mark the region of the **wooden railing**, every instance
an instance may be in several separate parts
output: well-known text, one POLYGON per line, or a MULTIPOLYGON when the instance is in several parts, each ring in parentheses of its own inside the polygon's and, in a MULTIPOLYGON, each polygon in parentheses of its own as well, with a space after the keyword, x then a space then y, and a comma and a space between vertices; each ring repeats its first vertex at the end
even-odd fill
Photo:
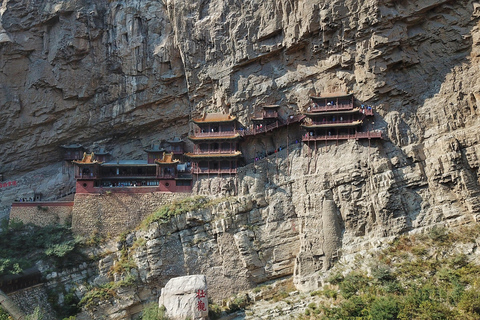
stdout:
POLYGON ((347 134, 342 134, 344 135, 320 135, 322 136, 316 135, 317 136, 306 135, 302 137, 302 141, 314 141, 337 140, 343 140, 356 139, 356 135, 355 134, 351 135, 347 134))
POLYGON ((211 132, 207 132, 195 131, 194 134, 195 137, 210 137, 229 136, 233 136, 239 132, 238 130, 235 130, 231 131, 227 131, 211 132))
POLYGON ((367 132, 358 132, 354 134, 327 135, 317 135, 312 136, 307 134, 302 137, 302 141, 323 141, 336 140, 365 139, 383 139, 383 135, 381 131, 369 131, 367 132))
POLYGON ((233 174, 237 173, 237 169, 217 169, 199 168, 192 168, 192 173, 195 174, 233 174))
POLYGON ((361 119, 357 119, 355 120, 344 120, 326 121, 312 121, 308 124, 311 125, 319 125, 338 124, 348 124, 361 123, 361 119))
POLYGON ((313 107, 310 107, 310 110, 307 109, 307 112, 312 111, 312 112, 331 111, 351 110, 355 107, 354 106, 353 103, 349 103, 347 104, 343 104, 329 105, 321 106, 315 103, 313 107))
POLYGON ((209 154, 233 154, 237 152, 237 150, 229 149, 231 150, 224 150, 220 149, 212 150, 200 150, 196 149, 198 150, 194 150, 192 154, 198 155, 209 154))
POLYGON ((156 173, 141 173, 143 174, 137 173, 130 173, 126 174, 117 174, 119 175, 113 174, 100 174, 99 177, 102 178, 114 178, 133 177, 156 177, 156 173))
POLYGON ((369 131, 367 132, 357 132, 356 135, 356 139, 362 139, 366 138, 370 139, 374 138, 378 138, 382 139, 383 137, 383 132, 381 131, 369 131))
POLYGON ((367 116, 373 116, 373 110, 372 108, 368 109, 369 108, 362 108, 364 109, 360 109, 359 112, 367 116))

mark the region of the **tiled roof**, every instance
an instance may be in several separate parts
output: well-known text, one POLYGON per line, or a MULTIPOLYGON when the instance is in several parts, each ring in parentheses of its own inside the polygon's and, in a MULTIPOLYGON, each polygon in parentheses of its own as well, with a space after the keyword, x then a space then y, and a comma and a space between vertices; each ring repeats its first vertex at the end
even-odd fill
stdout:
POLYGON ((354 94, 348 94, 344 92, 334 92, 332 93, 323 93, 319 96, 310 96, 310 98, 314 99, 331 98, 338 98, 349 97, 353 95, 354 94))
POLYGON ((65 145, 61 145, 62 148, 69 149, 77 149, 82 148, 84 147, 80 144, 78 144, 74 143, 74 144, 65 145))
POLYGON ((193 122, 197 123, 198 122, 202 123, 209 122, 227 122, 232 121, 236 119, 237 118, 228 114, 216 113, 206 113, 202 118, 194 119, 193 118, 193 122))

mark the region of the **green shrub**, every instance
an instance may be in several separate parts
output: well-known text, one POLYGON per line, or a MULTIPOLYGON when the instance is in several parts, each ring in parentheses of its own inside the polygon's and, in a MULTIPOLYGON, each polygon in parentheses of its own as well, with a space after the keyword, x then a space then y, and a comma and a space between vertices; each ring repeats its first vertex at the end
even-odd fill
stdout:
POLYGON ((142 314, 140 318, 140 320, 168 320, 168 318, 165 314, 165 307, 163 306, 159 307, 157 302, 152 302, 148 304, 147 304, 145 308, 143 309, 142 314))
POLYGON ((4 310, 4 309, 0 307, 0 320, 13 320, 13 319, 9 314, 9 313, 4 310))
POLYGON ((344 279, 343 275, 339 272, 338 272, 330 275, 326 280, 328 282, 333 285, 336 285, 341 283, 344 279))
POLYGON ((384 296, 386 297, 381 296, 381 297, 376 298, 373 302, 370 307, 370 311, 369 312, 372 319, 380 320, 397 319, 399 311, 399 307, 396 298, 392 296, 384 296))
POLYGON ((315 302, 312 302, 308 304, 307 308, 314 310, 318 307, 317 306, 315 302))
POLYGON ((480 286, 474 286, 464 291, 458 304, 458 308, 465 313, 473 317, 473 318, 480 319, 480 286))
POLYGON ((110 299, 115 296, 115 292, 110 288, 108 286, 104 286, 102 287, 96 287, 86 293, 83 297, 79 303, 79 306, 82 307, 89 308, 96 304, 97 304, 101 301, 105 301, 110 299))
POLYGON ((431 239, 436 242, 442 243, 446 241, 448 238, 448 232, 446 228, 444 227, 442 227, 434 226, 430 231, 428 235, 430 239, 431 239))
POLYGON ((157 211, 150 215, 145 218, 142 222, 140 226, 144 228, 148 227, 151 223, 155 222, 164 223, 168 221, 173 217, 180 214, 195 210, 198 210, 206 207, 212 204, 207 197, 199 196, 194 196, 196 197, 187 198, 180 200, 175 201, 170 204, 160 207, 157 211))
POLYGON ((351 317, 362 317, 366 315, 366 304, 361 297, 357 296, 352 296, 347 300, 340 304, 339 315, 340 315, 342 319, 350 318, 351 317))
POLYGON ((219 305, 214 303, 209 299, 208 306, 208 315, 210 320, 215 320, 220 318, 222 314, 222 309, 219 305))
POLYGON ((331 288, 325 288, 327 289, 323 290, 323 295, 326 297, 334 299, 337 299, 337 291, 335 290, 329 289, 331 288))
POLYGON ((43 310, 41 310, 38 306, 36 307, 35 307, 34 311, 31 315, 27 315, 25 319, 28 320, 43 320, 45 318, 43 310))
POLYGON ((58 267, 69 267, 80 261, 84 261, 84 258, 77 249, 78 242, 74 237, 71 231, 68 227, 61 225, 50 225, 45 227, 41 227, 30 225, 26 225, 12 221, 7 228, 2 229, 0 239, 0 275, 7 274, 17 274, 33 266, 36 261, 40 260, 44 260, 52 262, 58 267))
POLYGON ((366 276, 363 275, 358 273, 351 273, 346 276, 343 281, 339 284, 340 292, 341 293, 343 297, 347 299, 356 294, 360 291, 364 289, 368 286, 369 282, 366 276))
POLYGON ((390 268, 387 266, 380 265, 382 266, 377 266, 373 268, 372 269, 371 271, 372 277, 383 283, 386 282, 390 281, 395 280, 395 278, 392 273, 390 268))

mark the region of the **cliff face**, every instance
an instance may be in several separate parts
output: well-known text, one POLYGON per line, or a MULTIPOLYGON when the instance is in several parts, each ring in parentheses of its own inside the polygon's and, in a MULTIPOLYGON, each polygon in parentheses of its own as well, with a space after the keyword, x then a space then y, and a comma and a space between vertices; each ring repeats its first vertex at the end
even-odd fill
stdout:
MULTIPOLYGON (((342 249, 345 254, 369 247, 373 242, 413 229, 444 221, 455 224, 476 220, 480 209, 478 199, 479 189, 480 147, 478 143, 480 90, 478 61, 480 56, 480 4, 476 1, 391 1, 387 0, 275 1, 166 0, 162 2, 136 1, 3 1, 0 10, 0 101, 1 111, 0 156, 1 170, 7 180, 18 180, 18 186, 0 191, 1 205, 5 212, 15 196, 36 190, 48 195, 72 187, 71 168, 61 162, 59 145, 75 141, 88 147, 105 146, 117 157, 141 157, 142 149, 154 139, 185 135, 188 131, 188 119, 205 111, 224 111, 237 115, 246 126, 255 106, 261 102, 281 104, 284 115, 300 112, 307 108, 309 94, 350 90, 360 102, 375 105, 375 128, 384 130, 387 140, 377 143, 348 141, 338 145, 298 146, 280 159, 245 168, 239 176, 237 191, 253 202, 244 225, 262 221, 260 230, 272 235, 277 228, 292 248, 265 253, 274 260, 256 257, 254 240, 261 235, 254 230, 242 229, 242 222, 234 223, 233 232, 225 235, 209 230, 221 245, 218 252, 239 251, 230 262, 218 255, 218 271, 237 277, 236 267, 241 261, 247 270, 239 287, 294 272, 297 286, 314 287, 320 270, 328 268, 342 249)), ((196 193, 228 192, 232 184, 203 181, 196 185, 196 193)), ((270 148, 281 141, 252 140, 251 148, 270 148)), ((200 266, 195 268, 182 271, 201 272, 200 266)), ((267 240, 274 248, 278 240, 267 240)))
POLYGON ((6 191, 1 205, 9 204, 15 194, 41 190, 46 195, 57 194, 62 185, 71 190, 71 183, 60 178, 69 170, 60 166, 61 152, 59 145, 77 141, 90 149, 104 145, 116 157, 142 157, 142 148, 154 140, 187 134, 189 117, 207 110, 226 111, 236 114, 246 125, 254 106, 262 102, 281 104, 285 114, 303 111, 308 102, 308 94, 333 91, 352 91, 360 101, 375 104, 379 116, 375 126, 387 129, 392 151, 408 145, 421 143, 426 138, 464 127, 475 122, 477 100, 476 87, 476 64, 471 62, 476 56, 478 3, 474 1, 425 1, 421 3, 388 1, 194 1, 147 2, 143 1, 4 1, 0 11, 0 70, 2 115, 0 124, 4 129, 0 134, 0 164, 6 179, 19 181, 19 187, 11 192, 6 191), (57 180, 49 186, 47 180, 57 180))

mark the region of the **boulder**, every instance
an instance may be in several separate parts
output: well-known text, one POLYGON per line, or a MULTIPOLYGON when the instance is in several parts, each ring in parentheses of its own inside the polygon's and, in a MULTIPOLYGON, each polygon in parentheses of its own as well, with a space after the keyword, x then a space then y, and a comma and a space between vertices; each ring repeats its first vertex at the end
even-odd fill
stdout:
POLYGON ((206 275, 189 275, 191 276, 186 276, 174 278, 168 281, 164 288, 161 290, 161 294, 159 300, 159 305, 166 307, 166 315, 173 320, 178 320, 191 319, 193 320, 208 319, 208 304, 206 275))

